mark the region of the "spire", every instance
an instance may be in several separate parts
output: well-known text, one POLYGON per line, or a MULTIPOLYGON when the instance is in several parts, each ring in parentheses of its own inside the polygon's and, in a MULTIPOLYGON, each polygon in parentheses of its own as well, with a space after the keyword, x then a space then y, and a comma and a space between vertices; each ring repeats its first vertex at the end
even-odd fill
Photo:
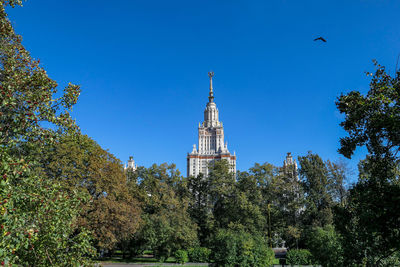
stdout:
POLYGON ((218 110, 214 101, 213 89, 212 84, 212 77, 214 76, 214 72, 210 71, 212 72, 207 73, 210 79, 210 86, 209 91, 210 89, 209 96, 209 101, 206 105, 206 108, 204 112, 204 121, 203 126, 206 127, 212 127, 221 126, 220 122, 218 120, 218 110))
POLYGON ((213 94, 212 79, 213 75, 214 77, 214 72, 212 71, 207 73, 209 74, 208 75, 210 79, 210 86, 209 90, 210 88, 209 97, 209 102, 213 102, 214 97, 213 94))

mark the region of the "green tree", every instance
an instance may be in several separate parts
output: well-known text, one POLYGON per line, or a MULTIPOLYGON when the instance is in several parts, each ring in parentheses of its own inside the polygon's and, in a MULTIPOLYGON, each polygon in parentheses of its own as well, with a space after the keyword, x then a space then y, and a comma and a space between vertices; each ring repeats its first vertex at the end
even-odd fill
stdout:
POLYGON ((249 174, 253 176, 256 181, 257 186, 260 188, 262 197, 263 205, 264 206, 266 206, 266 204, 271 203, 274 199, 274 193, 270 190, 273 185, 274 180, 275 182, 275 177, 279 175, 279 168, 276 167, 271 164, 267 163, 262 164, 256 163, 253 167, 249 169, 249 174))
POLYGON ((77 208, 80 204, 84 196, 74 191, 67 192, 59 183, 46 180, 37 173, 37 164, 32 152, 39 151, 46 145, 58 139, 61 133, 65 132, 74 133, 77 129, 74 122, 69 115, 69 111, 76 102, 80 91, 78 86, 70 84, 65 88, 64 93, 60 98, 54 100, 53 95, 57 90, 57 84, 47 76, 45 70, 40 67, 38 60, 33 60, 21 43, 21 37, 15 33, 7 17, 5 10, 7 6, 13 7, 22 3, 18 0, 0 1, 0 174, 2 178, 0 182, 0 209, 1 213, 0 224, 0 258, 5 264, 39 266, 70 266, 74 264, 83 265, 88 264, 88 257, 92 256, 94 251, 90 243, 90 236, 86 230, 77 226, 77 208), (44 125, 50 125, 47 129, 44 125))
POLYGON ((188 177, 188 189, 190 193, 189 196, 190 200, 189 205, 189 213, 194 222, 198 225, 198 237, 201 245, 205 247, 208 238, 212 230, 214 223, 214 218, 212 212, 211 202, 209 196, 209 182, 201 172, 197 177, 188 177))
POLYGON ((149 168, 139 167, 131 176, 129 185, 130 193, 138 196, 142 204, 143 210, 142 218, 143 222, 138 232, 132 240, 130 245, 133 252, 138 252, 144 249, 151 249, 157 258, 161 259, 165 259, 179 249, 186 249, 198 245, 197 232, 197 226, 190 217, 188 212, 189 200, 186 196, 186 183, 174 165, 163 164, 159 165, 154 164, 149 168))
POLYGON ((336 101, 336 105, 339 111, 345 115, 345 120, 340 124, 349 135, 340 139, 341 146, 339 152, 346 157, 350 158, 357 147, 366 146, 369 154, 369 159, 366 166, 371 173, 371 179, 390 180, 392 181, 398 179, 395 171, 398 164, 398 152, 400 149, 400 134, 399 130, 400 126, 400 70, 392 77, 386 73, 385 68, 374 61, 376 66, 376 70, 374 74, 368 73, 372 78, 369 92, 364 97, 359 91, 353 91, 345 95, 342 94, 336 101))
POLYGON ((113 250, 118 243, 129 240, 139 227, 140 219, 140 209, 138 201, 130 195, 127 186, 126 176, 121 162, 110 153, 101 148, 95 141, 85 135, 76 134, 63 136, 54 144, 47 147, 46 152, 36 156, 41 159, 41 172, 49 179, 63 182, 67 190, 79 190, 92 199, 81 206, 81 215, 79 219, 79 223, 92 231, 94 235, 96 245, 99 249, 108 250, 113 250))
POLYGON ((278 220, 280 228, 278 232, 286 242, 287 247, 297 247, 301 232, 301 217, 305 202, 303 189, 297 175, 297 170, 293 170, 294 166, 288 166, 289 169, 281 168, 280 173, 274 177, 270 190, 274 193, 274 200, 273 202, 275 207, 278 211, 275 216, 278 216, 278 220))
POLYGON ((74 266, 78 264, 85 265, 89 263, 87 256, 95 256, 95 249, 91 246, 92 234, 78 225, 77 221, 80 206, 86 201, 83 195, 73 192, 67 192, 61 185, 36 176, 31 171, 27 170, 21 173, 18 182, 24 181, 18 186, 13 186, 9 192, 10 197, 5 199, 6 203, 1 225, 2 229, 0 248, 0 257, 2 262, 24 266, 74 266))
POLYGON ((265 219, 259 206, 251 201, 251 196, 246 192, 241 191, 238 187, 239 185, 243 185, 244 182, 242 178, 242 183, 236 183, 235 174, 229 171, 229 163, 225 160, 215 162, 211 167, 208 179, 210 186, 209 190, 212 210, 211 210, 215 221, 214 230, 215 231, 220 228, 226 229, 230 224, 240 225, 247 231, 253 233, 260 232, 265 224, 265 219))
POLYGON ((300 156, 299 159, 300 168, 299 172, 303 182, 303 188, 306 195, 305 209, 303 217, 305 225, 324 226, 332 223, 332 198, 328 191, 329 189, 328 170, 322 159, 316 154, 310 152, 305 156, 300 156))
POLYGON ((307 245, 313 255, 315 261, 323 266, 330 267, 343 266, 343 251, 341 242, 340 237, 332 225, 327 225, 324 227, 316 227, 311 230, 307 232, 307 245))
POLYGON ((398 185, 388 184, 381 184, 369 181, 360 181, 350 190, 348 200, 345 207, 336 207, 335 224, 339 232, 343 237, 343 245, 345 253, 345 261, 347 265, 365 263, 369 266, 384 266, 385 260, 394 254, 399 251, 399 232, 400 226, 399 221, 400 205, 400 189, 398 185))
MULTIPOLYGON (((288 242, 290 246, 297 246, 297 241, 300 236, 300 230, 299 219, 302 208, 304 205, 304 200, 301 185, 297 175, 297 170, 293 170, 294 166, 289 166, 289 169, 278 168, 268 163, 260 164, 256 163, 248 172, 237 172, 237 182, 236 186, 239 191, 246 196, 248 202, 257 207, 261 214, 262 218, 260 218, 259 223, 252 223, 253 229, 257 229, 257 232, 265 234, 269 236, 272 243, 272 236, 276 239, 284 239, 288 242)), ((246 213, 239 211, 243 218, 246 213)), ((258 218, 248 214, 250 218, 258 218)), ((244 223, 249 224, 243 220, 244 223)))
POLYGON ((213 241, 212 248, 212 256, 217 266, 269 266, 273 265, 274 253, 268 246, 267 241, 260 236, 248 233, 238 229, 220 229, 217 233, 213 241))
POLYGON ((313 264, 313 259, 312 255, 310 251, 306 249, 292 249, 287 252, 286 257, 287 264, 294 265, 308 265, 313 264))
POLYGON ((332 162, 327 159, 326 164, 328 171, 329 191, 334 201, 342 206, 343 206, 346 200, 347 193, 346 184, 348 179, 349 171, 345 162, 344 161, 332 162))
POLYGON ((365 264, 369 266, 384 266, 386 261, 400 251, 400 214, 399 159, 398 152, 400 148, 400 74, 399 70, 392 78, 383 67, 374 62, 376 66, 376 73, 368 73, 372 78, 369 91, 365 96, 356 90, 337 98, 336 105, 340 112, 345 115, 345 120, 340 124, 349 135, 341 139, 339 152, 350 159, 357 147, 366 146, 368 153, 366 159, 360 163, 360 175, 358 183, 349 192, 348 200, 344 208, 337 208, 335 223, 338 230, 343 237, 345 250, 347 253, 349 247, 355 247, 354 252, 345 254, 345 264, 365 264))
POLYGON ((265 218, 265 223, 262 229, 263 233, 269 237, 270 246, 273 246, 273 237, 277 237, 281 238, 283 235, 285 227, 285 218, 282 213, 282 206, 280 203, 279 198, 281 195, 278 189, 280 181, 280 169, 268 163, 260 164, 256 162, 253 167, 249 169, 249 175, 254 178, 258 191, 253 188, 247 191, 250 198, 254 193, 254 196, 258 196, 259 191, 261 194, 261 199, 258 204, 262 213, 265 218))

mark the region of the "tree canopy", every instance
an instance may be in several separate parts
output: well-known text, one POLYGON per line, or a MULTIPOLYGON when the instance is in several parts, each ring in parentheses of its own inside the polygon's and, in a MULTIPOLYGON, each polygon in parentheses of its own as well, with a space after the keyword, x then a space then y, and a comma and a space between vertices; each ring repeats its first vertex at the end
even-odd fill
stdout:
POLYGON ((345 95, 341 95, 336 102, 339 111, 345 115, 345 120, 340 124, 349 135, 341 139, 340 153, 350 158, 357 147, 366 146, 368 154, 360 164, 360 178, 358 182, 349 192, 348 201, 344 207, 338 207, 336 212, 337 216, 335 225, 343 237, 345 249, 345 264, 366 264, 370 266, 386 266, 392 257, 398 255, 400 248, 400 213, 399 209, 400 203, 400 192, 398 171, 399 167, 400 127, 400 74, 399 70, 393 78, 386 72, 385 68, 375 61, 376 69, 375 73, 367 73, 372 77, 369 91, 365 96, 356 90, 345 95))
POLYGON ((91 199, 81 206, 81 215, 79 219, 79 223, 93 232, 95 242, 97 247, 103 249, 111 250, 119 243, 125 240, 129 240, 136 231, 139 226, 140 218, 140 208, 137 199, 129 194, 127 186, 127 179, 121 162, 110 153, 101 148, 98 144, 86 135, 77 134, 62 136, 58 141, 45 149, 45 153, 36 156, 41 159, 41 170, 44 176, 51 180, 56 180, 65 184, 66 189, 71 190, 79 190, 91 199))
POLYGON ((15 33, 5 11, 5 7, 20 5, 21 1, 0 1, 0 142, 0 173, 2 177, 0 184, 1 225, 0 244, 0 257, 5 264, 52 266, 69 266, 73 264, 87 265, 90 256, 95 254, 90 242, 90 235, 86 229, 77 227, 77 208, 86 197, 74 190, 67 192, 60 183, 47 180, 37 172, 38 163, 36 153, 59 138, 64 133, 76 134, 77 128, 69 113, 72 107, 76 102, 80 91, 79 86, 69 84, 60 98, 52 98, 57 90, 57 83, 49 78, 37 60, 32 59, 28 52, 21 43, 21 37, 15 33))

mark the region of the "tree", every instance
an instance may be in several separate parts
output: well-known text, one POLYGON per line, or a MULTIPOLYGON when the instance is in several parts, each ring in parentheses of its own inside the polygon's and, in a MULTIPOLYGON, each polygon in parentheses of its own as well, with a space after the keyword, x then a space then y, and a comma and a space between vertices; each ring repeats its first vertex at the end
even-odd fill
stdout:
MULTIPOLYGON (((297 246, 297 241, 300 236, 300 231, 299 218, 304 202, 301 185, 296 174, 298 170, 293 170, 294 166, 288 166, 289 169, 278 168, 268 163, 260 164, 256 163, 248 172, 238 172, 236 186, 239 191, 245 194, 248 202, 257 207, 261 214, 259 223, 252 222, 253 229, 257 229, 257 232, 269 235, 271 243, 273 236, 281 240, 283 238, 288 241, 290 246, 297 246)), ((239 210, 239 213, 244 217, 245 212, 239 210)), ((249 214, 249 218, 258 218, 253 215, 249 214)))
POLYGON ((0 174, 2 178, 0 185, 1 216, 0 221, 0 259, 6 264, 14 265, 47 266, 70 266, 71 264, 86 265, 93 252, 88 231, 77 226, 77 214, 76 210, 83 198, 78 192, 73 191, 67 192, 58 182, 49 182, 37 173, 37 163, 31 151, 40 151, 45 145, 53 142, 64 132, 75 133, 78 129, 68 113, 78 98, 80 90, 78 86, 70 84, 65 88, 64 93, 60 98, 54 100, 53 95, 56 91, 57 85, 55 81, 51 80, 40 66, 38 60, 33 60, 21 43, 21 37, 15 33, 7 17, 5 10, 7 6, 13 7, 22 3, 18 0, 0 1, 0 174), (43 125, 49 125, 48 129, 43 125))
POLYGON ((157 258, 164 260, 176 251, 180 249, 186 249, 198 245, 197 232, 197 226, 191 219, 188 213, 189 200, 186 196, 186 184, 179 172, 174 165, 163 164, 159 165, 154 164, 149 168, 139 167, 130 177, 129 189, 131 193, 137 195, 142 203, 143 211, 142 215, 143 223, 138 231, 130 243, 131 249, 134 253, 146 249, 151 249, 157 258))
POLYGON ((304 214, 304 225, 324 226, 332 223, 332 198, 328 191, 329 186, 328 175, 328 170, 322 159, 316 154, 310 152, 305 156, 300 156, 299 159, 300 168, 299 172, 303 182, 303 188, 306 195, 306 202, 304 214))
POLYGON ((332 225, 326 225, 324 228, 320 227, 316 227, 308 232, 307 243, 308 247, 313 255, 315 260, 320 264, 327 267, 346 266, 350 265, 343 265, 343 251, 341 243, 340 237, 337 233, 332 225))
POLYGON ((188 177, 188 189, 190 193, 188 198, 190 199, 188 213, 189 211, 190 216, 197 225, 199 227, 198 231, 198 235, 199 241, 202 246, 205 246, 208 238, 212 230, 214 224, 214 220, 213 215, 211 211, 212 210, 211 203, 209 197, 209 182, 201 172, 197 177, 188 177))
POLYGON ((251 195, 257 196, 259 191, 261 194, 261 200, 258 204, 266 222, 264 226, 260 231, 263 231, 269 238, 270 245, 272 246, 273 240, 276 236, 280 240, 284 234, 286 225, 285 219, 288 219, 283 216, 282 209, 283 205, 281 205, 280 197, 283 195, 279 191, 279 184, 281 184, 280 169, 268 163, 261 164, 255 163, 254 167, 250 168, 249 171, 250 177, 253 176, 259 190, 252 189, 248 190, 248 194, 252 199, 251 195))
POLYGON ((370 159, 368 162, 370 170, 372 174, 371 179, 393 180, 398 179, 394 172, 398 163, 398 153, 400 149, 400 70, 392 77, 386 73, 385 68, 374 61, 376 68, 375 74, 367 73, 373 77, 370 84, 370 89, 366 96, 361 95, 359 91, 353 91, 345 95, 342 94, 336 101, 336 105, 339 111, 346 116, 344 121, 340 123, 343 128, 349 135, 340 139, 340 147, 339 152, 346 157, 350 158, 357 147, 366 146, 370 159))
POLYGON ((369 266, 385 266, 384 261, 389 258, 400 250, 399 240, 400 236, 398 229, 400 229, 399 217, 400 211, 400 188, 398 185, 388 184, 382 185, 382 184, 369 181, 360 181, 351 189, 345 207, 336 207, 335 216, 335 225, 338 231, 343 237, 343 245, 345 253, 345 261, 346 265, 359 264, 365 263, 369 266))
POLYGON ((212 256, 217 266, 269 266, 273 265, 274 253, 268 246, 268 242, 259 235, 254 235, 239 229, 219 229, 213 241, 212 248, 212 256))
POLYGON ((343 206, 345 202, 347 194, 346 184, 345 184, 348 179, 348 175, 349 171, 344 161, 334 162, 328 161, 327 159, 326 164, 328 171, 328 178, 330 186, 329 191, 331 195, 333 200, 343 206))
MULTIPOLYGON (((210 195, 211 211, 215 220, 214 227, 214 233, 220 228, 224 229, 233 224, 242 227, 246 232, 255 233, 262 231, 265 224, 265 219, 260 208, 256 203, 252 202, 252 197, 245 191, 241 191, 238 186, 245 183, 250 184, 244 181, 246 179, 242 177, 242 183, 238 183, 235 178, 235 174, 229 171, 229 164, 226 160, 222 160, 214 163, 214 164, 210 169, 210 173, 208 178, 210 189, 209 188, 210 195)), ((258 190, 252 193, 256 195, 258 190)))
POLYGON ((91 233, 77 224, 80 206, 87 201, 84 196, 75 192, 68 192, 59 184, 36 176, 28 170, 22 172, 19 178, 24 181, 18 186, 13 186, 8 199, 2 201, 6 203, 1 225, 2 231, 0 257, 3 262, 17 265, 44 266, 73 266, 77 264, 89 264, 88 257, 96 255, 95 250, 91 245, 92 237, 91 233))
POLYGON ((282 168, 279 173, 274 179, 270 190, 274 193, 274 204, 279 211, 278 216, 280 216, 279 220, 280 224, 280 231, 282 236, 285 240, 288 247, 298 247, 298 241, 301 235, 300 222, 301 224, 300 218, 303 212, 305 201, 302 187, 297 175, 297 170, 293 170, 294 165, 290 165, 285 168, 289 168, 289 170, 282 168))
POLYGON ((140 219, 140 209, 138 201, 130 195, 127 186, 127 179, 121 162, 110 153, 101 148, 95 141, 85 135, 76 134, 63 136, 55 143, 46 148, 46 153, 42 153, 36 157, 41 158, 41 171, 49 180, 57 180, 63 182, 68 190, 79 190, 92 200, 83 204, 81 208, 80 224, 91 230, 94 234, 95 241, 98 248, 105 250, 113 250, 118 243, 129 240, 139 227, 140 219))
POLYGON ((357 147, 366 146, 368 153, 367 158, 360 163, 360 175, 358 183, 349 191, 348 200, 344 208, 337 207, 335 225, 343 237, 345 250, 352 246, 357 248, 354 252, 345 254, 345 264, 367 264, 367 266, 383 266, 387 260, 400 251, 400 216, 399 157, 398 152, 400 148, 400 74, 399 70, 393 77, 386 73, 385 68, 374 61, 376 69, 374 74, 368 73, 372 78, 369 91, 364 97, 359 91, 353 91, 345 95, 341 95, 336 102, 338 110, 345 115, 345 120, 340 124, 349 135, 341 139, 339 152, 346 157, 350 158, 357 147))

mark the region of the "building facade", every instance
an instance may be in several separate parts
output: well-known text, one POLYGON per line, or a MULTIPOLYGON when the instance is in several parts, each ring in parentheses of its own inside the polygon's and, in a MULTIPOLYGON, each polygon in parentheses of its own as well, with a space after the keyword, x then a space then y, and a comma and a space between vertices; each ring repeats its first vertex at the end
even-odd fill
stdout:
POLYGON ((286 158, 283 163, 283 171, 285 175, 292 178, 296 180, 299 180, 298 173, 298 168, 296 160, 292 158, 291 152, 288 152, 286 158))
POLYGON ((198 149, 194 143, 192 152, 188 153, 187 158, 187 176, 196 176, 201 173, 208 177, 209 171, 208 167, 215 161, 224 159, 227 160, 230 166, 230 171, 236 173, 236 155, 229 152, 227 145, 224 140, 224 131, 222 122, 219 121, 219 113, 214 100, 212 82, 213 72, 209 72, 210 83, 209 92, 209 99, 204 112, 204 122, 199 123, 198 132, 198 149))
POLYGON ((135 164, 135 162, 132 156, 130 156, 128 161, 127 165, 124 166, 124 170, 128 170, 129 169, 133 171, 136 171, 137 167, 135 164))

